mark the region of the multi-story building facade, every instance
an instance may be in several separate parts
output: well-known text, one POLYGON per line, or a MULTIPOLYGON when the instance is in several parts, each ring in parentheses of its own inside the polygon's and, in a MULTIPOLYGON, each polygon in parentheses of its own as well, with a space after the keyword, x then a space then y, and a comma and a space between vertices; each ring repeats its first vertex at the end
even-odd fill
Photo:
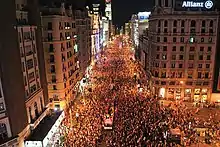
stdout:
POLYGON ((90 65, 91 61, 91 41, 92 28, 91 27, 91 19, 88 15, 88 11, 85 7, 84 9, 78 10, 74 10, 74 15, 76 20, 76 26, 78 37, 78 48, 79 52, 80 70, 81 78, 88 72, 87 67, 90 65))
POLYGON ((0 130, 0 142, 2 146, 24 146, 24 140, 38 125, 41 121, 47 114, 47 110, 45 106, 45 99, 41 82, 41 76, 39 72, 39 64, 37 36, 37 27, 34 23, 34 18, 31 22, 29 19, 32 15, 36 15, 36 13, 32 13, 26 8, 30 8, 36 3, 22 0, 17 0, 15 1, 8 1, 0 4, 8 7, 3 10, 4 13, 8 11, 7 19, 1 24, 3 29, 1 29, 1 41, 2 45, 1 52, 1 81, 1 103, 0 101, 1 114, 0 123, 1 121, 0 130), (8 36, 10 43, 4 39, 8 36))
POLYGON ((76 24, 71 5, 67 10, 64 3, 59 3, 59 5, 55 5, 50 7, 44 7, 41 9, 42 15, 42 25, 44 26, 43 31, 43 37, 44 41, 43 43, 45 59, 48 88, 48 92, 50 100, 52 103, 52 107, 56 109, 64 109, 72 100, 75 96, 75 88, 76 83, 79 79, 80 75, 79 71, 80 67, 78 56, 78 43, 77 45, 78 36, 76 32, 76 24))
MULTIPOLYGON (((213 74, 215 63, 216 48, 219 22, 219 13, 214 9, 214 5, 208 5, 203 2, 203 5, 196 5, 192 6, 184 3, 186 1, 178 0, 179 1, 171 0, 155 0, 156 5, 149 19, 149 40, 148 45, 153 57, 153 62, 151 70, 152 75, 152 81, 155 94, 161 97, 172 99, 181 99, 196 102, 205 102, 210 101, 211 97, 213 81, 213 74)), ((210 4, 213 4, 212 0, 210 4)))
POLYGON ((94 3, 93 5, 92 3, 92 7, 90 12, 89 15, 91 18, 92 32, 91 39, 92 47, 91 45, 92 49, 92 65, 97 57, 98 59, 98 52, 99 54, 101 50, 101 46, 103 45, 100 44, 101 40, 101 34, 102 34, 100 26, 101 24, 100 25, 101 20, 100 9, 100 4, 98 3, 94 3))

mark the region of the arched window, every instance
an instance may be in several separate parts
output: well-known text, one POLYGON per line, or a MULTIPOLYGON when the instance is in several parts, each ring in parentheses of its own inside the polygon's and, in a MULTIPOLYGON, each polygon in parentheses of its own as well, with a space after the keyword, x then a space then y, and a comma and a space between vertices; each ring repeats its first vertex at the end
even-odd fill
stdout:
POLYGON ((213 20, 211 20, 209 24, 209 27, 213 27, 213 20))
POLYGON ((168 21, 166 19, 164 22, 164 27, 168 27, 168 21))
POLYGON ((175 19, 173 22, 173 26, 176 27, 177 27, 177 21, 175 19))
POLYGON ((158 4, 161 8, 161 1, 163 0, 158 0, 158 4))
POLYGON ((193 20, 191 22, 191 27, 196 27, 196 22, 197 21, 193 20))
POLYGON ((183 19, 181 22, 181 27, 185 27, 185 21, 183 19))
POLYGON ((35 116, 36 117, 38 117, 39 114, 38 109, 37 102, 34 103, 35 116))
POLYGON ((42 97, 40 97, 41 110, 43 110, 44 109, 42 97))
POLYGON ((161 22, 162 21, 158 20, 158 27, 161 27, 161 22))
POLYGON ((4 140, 4 139, 8 138, 7 131, 6 124, 2 123, 0 123, 0 140, 4 140))
POLYGON ((168 5, 168 0, 164 0, 164 6, 167 7, 168 7, 169 3, 168 5))
POLYGON ((202 22, 202 27, 205 27, 206 25, 206 23, 204 19, 202 22))
POLYGON ((32 122, 33 119, 31 111, 31 107, 29 107, 29 111, 30 121, 32 122))

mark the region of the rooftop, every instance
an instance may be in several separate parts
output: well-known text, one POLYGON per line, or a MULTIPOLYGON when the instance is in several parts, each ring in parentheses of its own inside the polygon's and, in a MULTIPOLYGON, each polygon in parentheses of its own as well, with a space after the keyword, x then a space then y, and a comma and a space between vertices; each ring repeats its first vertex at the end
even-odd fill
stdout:
POLYGON ((47 134, 55 123, 57 119, 58 119, 62 112, 62 111, 58 112, 57 112, 50 115, 45 116, 44 118, 39 124, 33 131, 29 137, 28 136, 27 141, 43 141, 43 140, 46 136, 47 134))

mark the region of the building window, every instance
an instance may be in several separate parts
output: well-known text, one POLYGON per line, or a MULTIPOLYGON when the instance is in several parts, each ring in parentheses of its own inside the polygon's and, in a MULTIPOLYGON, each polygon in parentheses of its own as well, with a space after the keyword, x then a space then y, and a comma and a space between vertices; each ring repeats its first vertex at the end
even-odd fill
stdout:
POLYGON ((180 46, 180 52, 183 52, 184 50, 184 46, 180 46))
POLYGON ((166 60, 167 59, 167 55, 162 55, 162 60, 166 60))
POLYGON ((181 43, 184 43, 184 37, 181 37, 180 40, 181 43))
POLYGON ((172 49, 172 51, 176 51, 176 46, 173 46, 172 49))
POLYGON ((183 68, 183 64, 179 64, 179 68, 183 68))
POLYGON ((166 78, 166 72, 162 72, 161 74, 161 78, 166 78))
POLYGON ((203 60, 203 55, 199 55, 199 60, 203 60))
POLYGON ((30 83, 34 81, 35 80, 35 76, 34 72, 32 72, 28 74, 28 79, 30 83))
POLYGON ((173 37, 173 42, 176 42, 176 37, 173 37))
POLYGON ((33 116, 32 118, 31 107, 29 107, 29 114, 31 122, 32 122, 33 116))
POLYGON ((164 37, 164 42, 167 42, 167 37, 164 37))
POLYGON ((188 74, 188 78, 192 78, 193 76, 193 72, 189 71, 188 74))
POLYGON ((200 51, 203 52, 204 51, 204 47, 200 47, 200 51))
POLYGON ((168 32, 167 28, 164 28, 164 33, 168 33, 168 32))
POLYGON ((52 41, 53 39, 52 33, 48 33, 48 41, 52 41))
POLYGON ((34 104, 35 116, 36 117, 40 116, 39 115, 37 103, 35 102, 34 104))
POLYGON ((210 68, 210 64, 206 64, 206 68, 210 68))
POLYGON ((212 35, 213 33, 213 29, 209 29, 209 34, 212 35))
POLYGON ((195 47, 190 47, 190 50, 188 50, 192 52, 195 51, 195 47))
POLYGON ((206 25, 206 21, 204 19, 202 22, 202 27, 205 27, 206 25))
POLYGON ((163 51, 167 51, 167 46, 163 46, 163 51))
POLYGON ((4 111, 5 110, 3 102, 1 102, 0 105, 0 111, 4 111))
POLYGON ((198 64, 198 68, 202 68, 202 64, 198 64))
POLYGON ((158 27, 161 27, 161 22, 162 21, 158 20, 158 27))
POLYGON ((192 19, 190 27, 191 26, 192 27, 196 27, 196 22, 197 21, 193 20, 192 19))
POLYGON ((43 104, 43 100, 41 96, 40 99, 41 109, 42 111, 44 107, 43 104))
POLYGON ((1 123, 0 126, 0 139, 3 140, 7 139, 8 137, 7 132, 7 128, 5 124, 3 123, 1 123))
POLYGON ((168 27, 168 21, 166 19, 164 22, 164 27, 168 27))
POLYGON ((57 89, 56 85, 53 85, 53 90, 57 90, 57 89))
POLYGON ((48 30, 52 30, 52 22, 48 22, 48 30))
POLYGON ((209 78, 209 72, 205 72, 205 78, 209 78))
POLYGON ((213 27, 213 20, 211 20, 209 24, 209 27, 213 27))
POLYGON ((181 31, 182 35, 184 33, 184 29, 182 27, 181 31))
POLYGON ((173 22, 173 27, 177 27, 177 21, 175 19, 173 22))
POLYGON ((189 55, 189 60, 194 60, 194 55, 189 55))
POLYGON ((55 61, 54 55, 50 55, 50 63, 54 63, 55 61))
POLYGON ((32 93, 36 91, 37 89, 36 85, 34 83, 34 85, 30 87, 30 93, 32 93))
POLYGON ((175 63, 172 63, 171 66, 171 68, 175 68, 175 63))
POLYGON ((172 55, 172 60, 176 60, 176 55, 172 55))
POLYGON ((181 27, 184 27, 185 25, 185 21, 183 19, 181 22, 181 27))
POLYGON ((209 37, 208 42, 211 43, 212 43, 212 39, 213 38, 209 37))
POLYGON ((200 72, 197 73, 197 78, 202 78, 202 73, 200 72))
POLYGON ((160 42, 160 37, 157 37, 157 42, 160 42))
POLYGON ((49 52, 54 52, 54 49, 53 44, 50 44, 49 47, 49 52))
POLYGON ((188 66, 188 68, 192 69, 193 67, 193 63, 189 63, 188 66))
POLYGON ((0 99, 2 96, 2 91, 0 87, 0 99))
POLYGON ((209 55, 207 55, 207 60, 210 60, 211 58, 211 56, 209 55))
POLYGON ((160 28, 158 28, 157 33, 160 33, 161 32, 160 28))
POLYGON ((179 55, 179 60, 183 60, 184 56, 183 55, 179 55))
POLYGON ((55 73, 55 65, 51 65, 51 73, 55 73))
POLYGON ((177 33, 177 29, 175 27, 173 30, 173 33, 177 33))
POLYGON ((156 57, 156 59, 160 59, 160 54, 157 54, 156 57))
POLYGON ((165 7, 168 7, 168 0, 165 0, 165 7))
POLYGON ((202 44, 204 42, 204 38, 202 36, 201 40, 202 44))
POLYGON ((157 51, 160 51, 160 46, 157 46, 157 51))
POLYGON ((201 30, 202 35, 203 34, 205 33, 205 29, 203 27, 201 30))
POLYGON ((29 59, 28 61, 27 59, 26 65, 28 70, 33 68, 34 64, 33 63, 33 59, 29 59))
POLYGON ((212 47, 208 47, 207 51, 210 52, 212 51, 212 47))

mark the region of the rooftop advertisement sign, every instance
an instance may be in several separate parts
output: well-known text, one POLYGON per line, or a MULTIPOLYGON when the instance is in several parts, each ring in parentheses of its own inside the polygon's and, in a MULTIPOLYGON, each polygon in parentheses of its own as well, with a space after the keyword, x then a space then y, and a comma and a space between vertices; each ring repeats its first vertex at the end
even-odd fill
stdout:
POLYGON ((205 11, 210 11, 214 10, 214 5, 215 7, 213 0, 176 0, 175 3, 175 10, 180 11, 196 11, 200 10, 205 11))

